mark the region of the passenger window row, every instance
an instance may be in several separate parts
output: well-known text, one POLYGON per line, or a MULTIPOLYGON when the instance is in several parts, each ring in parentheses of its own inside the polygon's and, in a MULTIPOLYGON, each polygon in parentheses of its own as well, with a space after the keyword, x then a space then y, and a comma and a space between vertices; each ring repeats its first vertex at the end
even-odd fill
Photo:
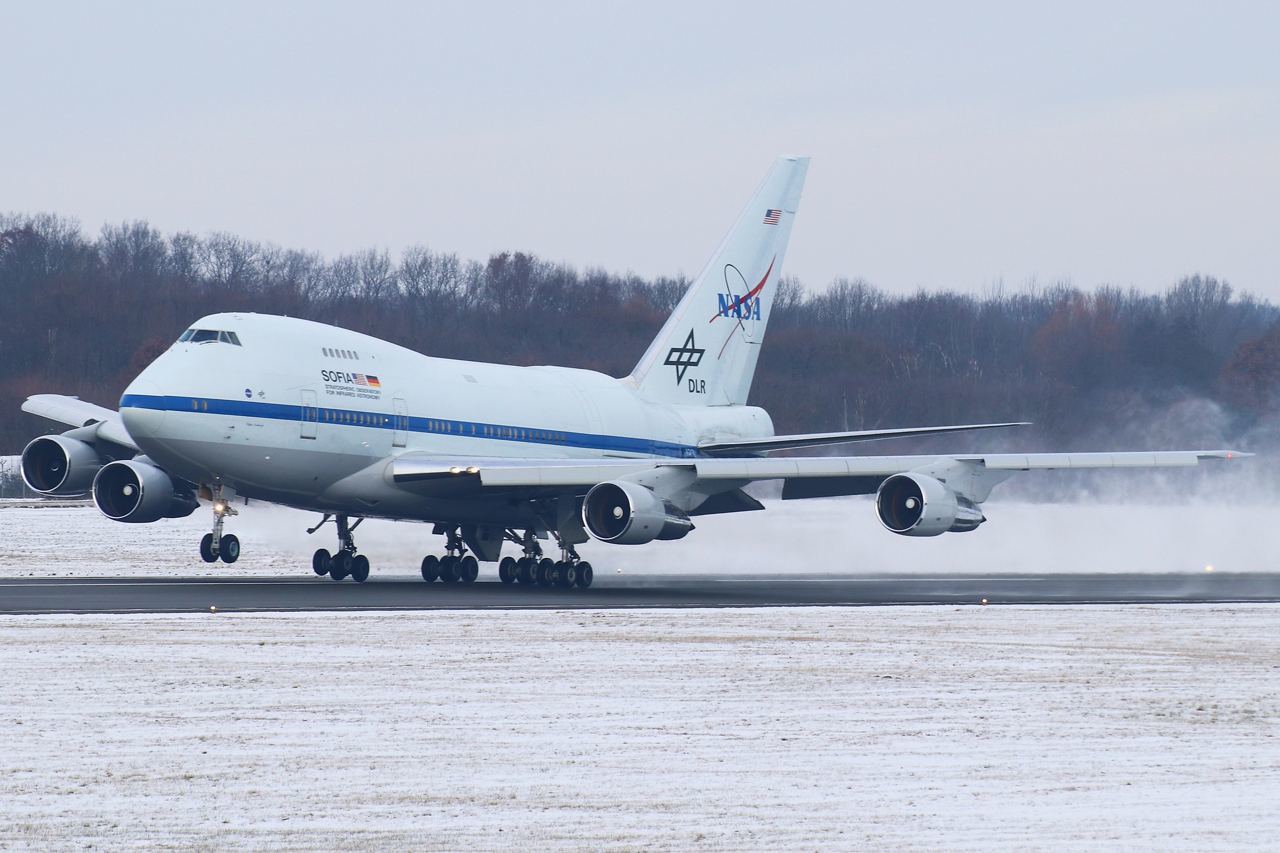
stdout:
POLYGON ((391 417, 387 415, 339 410, 321 409, 322 415, 325 422, 343 424, 366 426, 384 426, 391 424, 391 417))
POLYGON ((330 348, 324 347, 322 351, 326 358, 341 358, 355 360, 359 360, 359 355, 357 351, 345 349, 330 348))
MULTIPOLYGON (((535 441, 551 443, 568 443, 568 437, 565 433, 554 431, 492 426, 483 426, 478 429, 475 424, 456 424, 450 421, 427 419, 425 423, 429 431, 462 435, 480 435, 490 438, 535 441)), ((328 423, 363 426, 390 426, 393 421, 392 416, 388 415, 340 410, 320 409, 321 418, 328 423)))
POLYGON ((558 443, 567 443, 568 437, 563 433, 552 431, 507 427, 485 426, 483 430, 483 436, 492 438, 518 440, 525 440, 558 443))

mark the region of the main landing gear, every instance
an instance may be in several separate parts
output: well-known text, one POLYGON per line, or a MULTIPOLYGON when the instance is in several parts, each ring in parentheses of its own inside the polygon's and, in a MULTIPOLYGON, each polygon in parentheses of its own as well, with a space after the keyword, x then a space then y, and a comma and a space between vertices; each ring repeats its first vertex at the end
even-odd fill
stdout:
POLYGON ((527 531, 522 539, 508 530, 508 540, 521 545, 524 550, 524 556, 518 559, 509 556, 502 559, 499 565, 499 578, 506 585, 517 583, 527 586, 556 587, 563 589, 589 587, 593 579, 593 569, 590 563, 581 560, 573 546, 564 542, 559 536, 555 534, 562 553, 562 560, 555 561, 543 556, 540 544, 531 531, 527 531))
POLYGON ((228 564, 236 562, 240 554, 240 542, 235 534, 223 534, 224 521, 227 516, 233 516, 239 514, 222 495, 222 488, 218 487, 213 496, 213 508, 215 519, 212 532, 205 534, 200 543, 200 555, 205 562, 210 563, 220 560, 228 564))
MULTIPOLYGON (((332 555, 324 548, 319 549, 313 554, 312 568, 316 575, 321 576, 327 575, 333 580, 339 582, 348 577, 358 583, 363 583, 369 578, 370 566, 368 558, 356 553, 357 549, 354 541, 353 532, 362 522, 363 518, 358 519, 354 525, 349 525, 348 516, 340 514, 334 519, 338 530, 339 550, 332 555)), ((319 524, 306 532, 313 533, 330 520, 331 516, 327 513, 319 524)))
POLYGON ((459 583, 470 584, 476 581, 479 571, 479 564, 475 557, 466 553, 466 548, 461 534, 456 526, 443 531, 446 535, 446 555, 440 558, 430 554, 422 559, 420 571, 424 581, 430 583, 439 580, 444 583, 459 583))

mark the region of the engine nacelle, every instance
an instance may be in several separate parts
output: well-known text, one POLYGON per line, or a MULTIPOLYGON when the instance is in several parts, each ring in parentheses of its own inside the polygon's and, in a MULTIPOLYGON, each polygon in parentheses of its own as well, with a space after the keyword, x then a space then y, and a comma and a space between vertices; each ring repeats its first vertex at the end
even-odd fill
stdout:
POLYGON ((965 532, 973 530, 986 520, 980 509, 971 501, 959 495, 939 480, 922 474, 905 473, 889 477, 881 484, 876 496, 877 513, 883 525, 892 532, 908 536, 935 536, 947 532, 965 532))
POLYGON ((672 540, 682 538, 694 528, 693 523, 683 511, 658 497, 652 490, 638 484, 626 481, 613 481, 598 484, 589 491, 583 503, 582 516, 585 528, 597 539, 615 544, 642 544, 655 540, 672 540))
POLYGON ((90 490, 95 476, 104 463, 96 450, 86 442, 58 435, 38 437, 27 445, 22 454, 21 465, 23 479, 30 488, 42 494, 63 496, 82 495, 90 490))
POLYGON ((99 510, 113 520, 130 523, 149 523, 164 518, 180 518, 190 515, 198 506, 198 502, 193 495, 179 491, 168 474, 155 466, 141 462, 129 460, 112 462, 102 467, 93 481, 93 499, 99 510))

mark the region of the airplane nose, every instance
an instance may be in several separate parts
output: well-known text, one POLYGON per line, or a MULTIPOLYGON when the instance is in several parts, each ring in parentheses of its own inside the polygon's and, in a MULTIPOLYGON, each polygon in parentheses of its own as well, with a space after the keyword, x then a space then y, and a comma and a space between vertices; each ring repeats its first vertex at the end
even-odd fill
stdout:
POLYGON ((159 385, 144 372, 125 389, 120 401, 120 412, 122 421, 126 429, 135 441, 158 437, 164 421, 166 411, 165 396, 159 385))

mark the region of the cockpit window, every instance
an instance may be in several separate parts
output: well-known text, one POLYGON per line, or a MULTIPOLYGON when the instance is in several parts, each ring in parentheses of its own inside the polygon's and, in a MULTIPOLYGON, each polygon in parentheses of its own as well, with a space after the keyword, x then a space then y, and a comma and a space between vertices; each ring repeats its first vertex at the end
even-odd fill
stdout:
POLYGON ((216 342, 226 343, 237 346, 243 346, 235 332, 215 330, 197 329, 192 328, 185 331, 179 338, 179 342, 203 343, 216 342))

